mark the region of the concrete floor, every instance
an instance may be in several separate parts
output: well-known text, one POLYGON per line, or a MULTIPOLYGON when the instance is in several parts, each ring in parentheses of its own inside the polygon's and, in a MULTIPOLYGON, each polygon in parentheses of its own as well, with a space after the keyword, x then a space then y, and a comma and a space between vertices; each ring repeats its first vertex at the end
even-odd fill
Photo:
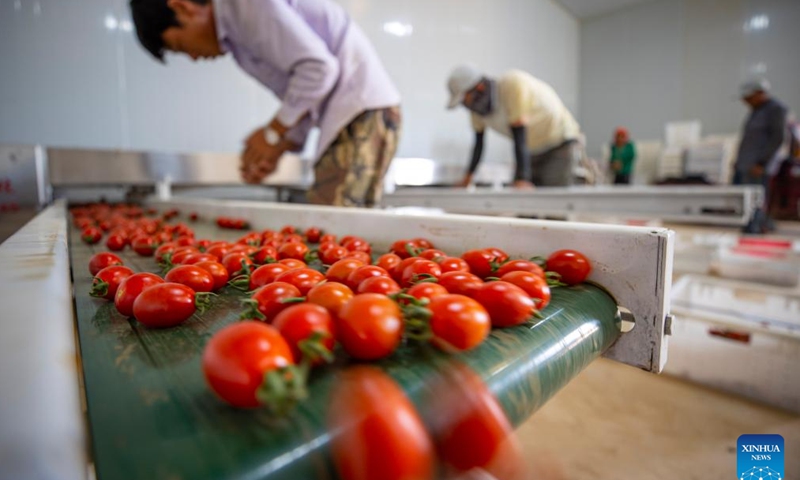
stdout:
POLYGON ((767 433, 784 435, 786 448, 786 479, 800 479, 800 417, 759 405, 669 377, 649 374, 609 360, 598 360, 559 393, 517 431, 535 478, 539 480, 656 479, 673 480, 730 480, 736 478, 736 442, 740 434, 767 433))

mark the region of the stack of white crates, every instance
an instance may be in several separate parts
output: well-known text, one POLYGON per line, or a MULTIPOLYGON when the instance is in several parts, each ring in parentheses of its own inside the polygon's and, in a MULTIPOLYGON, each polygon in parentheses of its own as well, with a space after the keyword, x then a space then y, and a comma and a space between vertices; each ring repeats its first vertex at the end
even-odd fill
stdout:
POLYGON ((735 157, 736 137, 708 137, 699 143, 686 148, 684 170, 688 176, 702 175, 710 182, 716 184, 729 184, 732 176, 732 165, 735 157))

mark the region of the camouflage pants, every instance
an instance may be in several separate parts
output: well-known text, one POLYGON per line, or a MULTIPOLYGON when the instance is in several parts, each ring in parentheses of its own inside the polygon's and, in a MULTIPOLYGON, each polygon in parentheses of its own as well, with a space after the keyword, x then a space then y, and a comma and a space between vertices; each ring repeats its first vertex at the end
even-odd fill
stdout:
POLYGON ((307 196, 309 203, 351 207, 371 207, 379 202, 383 191, 383 179, 396 151, 401 130, 401 116, 399 106, 381 109, 364 111, 342 130, 331 145, 326 149, 314 167, 315 181, 307 196))

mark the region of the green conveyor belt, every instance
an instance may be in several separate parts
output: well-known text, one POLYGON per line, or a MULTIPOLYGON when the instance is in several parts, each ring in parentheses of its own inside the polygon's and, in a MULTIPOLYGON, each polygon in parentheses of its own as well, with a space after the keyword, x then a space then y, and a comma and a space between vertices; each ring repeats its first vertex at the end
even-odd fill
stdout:
MULTIPOLYGON (((313 373, 310 384, 310 397, 284 418, 275 418, 264 411, 238 410, 225 406, 207 389, 199 366, 203 346, 213 333, 237 319, 241 295, 229 292, 219 296, 210 310, 176 328, 152 331, 118 314, 112 303, 88 296, 91 280, 87 265, 92 254, 105 248, 85 246, 73 228, 70 242, 76 307, 93 454, 98 479, 122 479, 246 479, 269 478, 294 479, 335 478, 327 448, 329 439, 324 424, 329 392, 337 371, 348 363, 341 351, 337 363, 313 373)), ((520 424, 602 353, 620 336, 615 301, 598 287, 589 285, 555 289, 551 305, 543 312, 544 320, 535 325, 495 331, 478 349, 454 357, 415 345, 404 346, 380 365, 398 382, 425 415, 425 403, 420 401, 437 372, 455 358, 477 372, 496 395, 513 425, 520 424)), ((121 257, 136 271, 158 271, 153 261, 126 251, 121 257)), ((196 227, 198 237, 235 239, 241 232, 223 232, 207 225, 196 227)))

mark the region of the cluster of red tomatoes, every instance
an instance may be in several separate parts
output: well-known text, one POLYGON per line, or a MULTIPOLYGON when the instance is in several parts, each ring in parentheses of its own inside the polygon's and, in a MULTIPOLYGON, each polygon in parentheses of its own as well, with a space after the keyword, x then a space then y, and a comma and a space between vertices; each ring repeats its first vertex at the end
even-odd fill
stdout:
POLYGON ((114 301, 117 310, 149 327, 170 327, 180 324, 209 305, 212 293, 229 286, 248 292, 241 321, 222 329, 208 342, 203 355, 203 370, 210 386, 224 400, 235 407, 281 406, 291 391, 302 397, 302 391, 285 388, 305 379, 309 368, 332 360, 336 343, 351 358, 370 361, 390 356, 405 339, 427 342, 446 352, 467 351, 480 345, 492 329, 525 324, 549 303, 551 285, 583 283, 592 269, 585 256, 569 249, 553 253, 545 262, 511 258, 499 248, 474 249, 452 257, 424 239, 399 240, 373 262, 372 244, 361 237, 350 235, 339 238, 313 227, 301 233, 292 227, 247 233, 234 242, 198 240, 189 226, 144 218, 140 209, 129 208, 74 212, 75 224, 94 239, 94 229, 108 232, 108 247, 128 244, 141 256, 151 256, 166 269, 165 276, 134 272, 111 252, 97 253, 88 266, 94 277, 92 295, 114 301))

